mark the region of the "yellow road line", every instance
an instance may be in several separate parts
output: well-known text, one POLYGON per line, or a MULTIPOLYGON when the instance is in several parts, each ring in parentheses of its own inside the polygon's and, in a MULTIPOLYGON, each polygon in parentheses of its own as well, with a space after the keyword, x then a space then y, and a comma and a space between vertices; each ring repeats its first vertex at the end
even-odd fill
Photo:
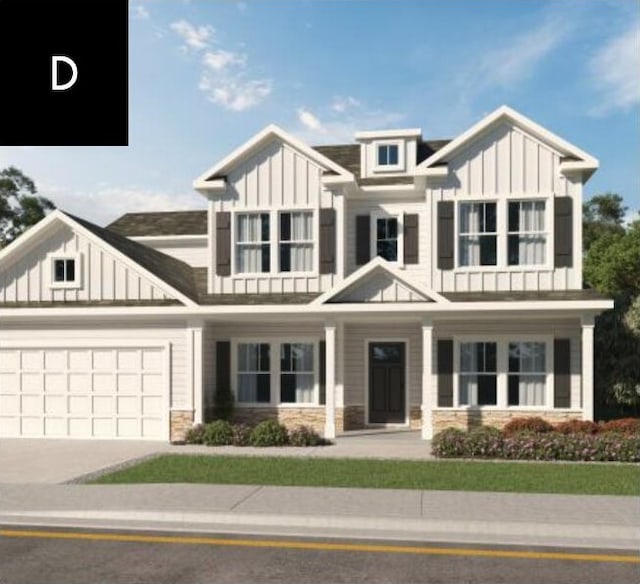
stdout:
POLYGON ((19 538, 41 538, 75 540, 201 545, 259 548, 272 548, 305 550, 408 554, 454 556, 544 560, 564 560, 590 562, 623 563, 640 563, 640 556, 608 554, 549 552, 435 547, 317 542, 304 541, 255 539, 228 539, 208 537, 139 535, 131 534, 66 532, 35 530, 20 530, 0 529, 0 536, 19 538))

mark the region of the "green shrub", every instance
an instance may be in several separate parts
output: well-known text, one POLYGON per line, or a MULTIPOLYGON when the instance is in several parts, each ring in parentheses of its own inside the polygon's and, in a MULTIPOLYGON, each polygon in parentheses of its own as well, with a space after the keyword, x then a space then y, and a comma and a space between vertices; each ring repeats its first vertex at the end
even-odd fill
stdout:
POLYGON ((311 446, 320 446, 329 444, 331 443, 321 436, 312 428, 310 426, 300 425, 293 429, 289 433, 289 445, 302 447, 311 446))
POLYGON ((640 436, 640 418, 623 418, 621 419, 611 420, 602 424, 601 429, 602 432, 618 433, 622 434, 640 436))
POLYGON ((484 426, 471 429, 465 436, 465 448, 467 456, 478 457, 486 457, 490 458, 499 457, 502 452, 503 433, 498 429, 491 426, 484 426))
POLYGON ((432 453, 436 456, 444 458, 464 456, 466 451, 466 434, 462 429, 450 427, 436 433, 431 442, 432 453))
POLYGON ((544 433, 553 431, 553 426, 545 420, 539 417, 528 417, 514 418, 505 425, 503 429, 504 435, 511 435, 522 432, 544 433))
POLYGON ((286 428, 275 420, 265 420, 254 427, 250 434, 249 445, 259 447, 276 446, 282 446, 288 444, 288 433, 286 428))
POLYGON ((232 443, 235 446, 248 446, 250 443, 250 436, 252 431, 252 427, 246 424, 239 423, 232 426, 232 430, 233 434, 232 443))
POLYGON ((205 428, 203 424, 198 424, 191 427, 187 432, 185 438, 185 442, 188 444, 204 444, 204 430, 205 428))
POLYGON ((576 419, 557 423, 554 427, 555 431, 564 434, 574 434, 578 433, 591 434, 597 434, 601 428, 597 423, 585 420, 574 420, 576 419))
POLYGON ((203 442, 208 446, 215 446, 228 445, 232 444, 233 438, 233 432, 231 424, 225 420, 216 420, 205 425, 203 436, 203 442))

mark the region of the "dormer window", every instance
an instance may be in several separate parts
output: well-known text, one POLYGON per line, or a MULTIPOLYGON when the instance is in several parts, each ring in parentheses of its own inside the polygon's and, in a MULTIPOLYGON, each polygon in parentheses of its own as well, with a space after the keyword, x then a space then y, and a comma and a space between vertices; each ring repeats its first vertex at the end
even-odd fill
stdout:
POLYGON ((384 144, 378 146, 378 166, 398 166, 398 151, 399 149, 397 144, 384 144))
POLYGON ((76 288, 80 286, 80 265, 79 256, 75 255, 50 255, 50 267, 51 273, 50 284, 52 288, 76 288))
POLYGON ((379 141, 375 143, 375 161, 376 163, 375 170, 379 171, 400 171, 404 170, 404 150, 402 142, 397 140, 391 141, 379 141))

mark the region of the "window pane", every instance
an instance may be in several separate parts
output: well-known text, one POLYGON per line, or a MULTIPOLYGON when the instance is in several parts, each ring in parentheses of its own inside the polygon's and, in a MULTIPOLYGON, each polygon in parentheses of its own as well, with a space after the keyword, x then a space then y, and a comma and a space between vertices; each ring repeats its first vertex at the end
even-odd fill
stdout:
POLYGON ((270 271, 270 244, 263 244, 261 247, 261 265, 256 271, 266 272, 270 271))
POLYGON ((291 241, 291 215, 288 213, 281 213, 280 218, 280 237, 281 241, 291 241))
POLYGON ((287 243, 282 243, 280 246, 280 271, 285 272, 291 271, 291 244, 287 243))
POLYGON ((270 374, 257 374, 257 388, 256 401, 263 403, 270 403, 270 374))
POLYGON ((384 240, 377 242, 377 255, 389 261, 397 261, 397 240, 384 240))
POLYGON ((260 215, 261 229, 261 241, 269 241, 270 237, 269 220, 269 214, 265 213, 260 215))
POLYGON ((496 211, 496 203, 484 203, 485 209, 485 232, 497 232, 496 211))
POLYGON ((398 235, 397 219, 396 217, 387 219, 387 237, 392 239, 396 239, 398 235))
POLYGON ((478 375, 478 388, 477 405, 497 405, 497 375, 478 375))
POLYGON ((379 146, 378 149, 378 166, 387 165, 387 159, 388 161, 387 154, 387 147, 385 146, 379 146))
POLYGON ((508 206, 508 230, 511 232, 515 232, 519 231, 520 204, 517 202, 510 202, 508 206))
POLYGON ((67 260, 66 261, 66 281, 71 282, 75 281, 75 260, 71 259, 67 260))
POLYGON ((391 165, 397 165, 398 163, 398 146, 396 145, 392 145, 388 146, 388 164, 391 165))
POLYGON ((54 260, 54 280, 57 282, 61 282, 65 281, 65 264, 64 260, 54 260))
POLYGON ((484 235, 480 237, 480 265, 496 265, 497 257, 497 237, 494 235, 484 235))
POLYGON ((386 219, 384 218, 378 218, 376 222, 377 230, 377 239, 385 239, 386 237, 386 219))

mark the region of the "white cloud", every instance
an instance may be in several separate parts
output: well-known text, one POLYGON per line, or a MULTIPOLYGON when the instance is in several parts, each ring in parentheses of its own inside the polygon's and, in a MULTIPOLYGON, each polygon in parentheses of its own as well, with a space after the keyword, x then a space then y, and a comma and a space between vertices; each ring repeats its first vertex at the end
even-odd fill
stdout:
POLYGON ((479 64, 474 64, 475 73, 466 77, 465 85, 474 91, 485 90, 495 87, 508 88, 518 84, 533 74, 537 66, 557 48, 567 37, 573 25, 570 21, 558 15, 554 15, 547 18, 541 25, 526 32, 515 38, 505 39, 500 47, 489 51, 481 60, 479 64))
POLYGON ((240 112, 255 106, 264 100, 272 91, 272 85, 270 80, 247 80, 242 78, 222 77, 211 75, 208 71, 204 71, 200 80, 199 87, 207 96, 210 101, 230 110, 240 112))
POLYGON ((348 109, 359 107, 361 105, 359 101, 355 98, 351 96, 342 97, 336 96, 333 100, 331 107, 334 111, 340 113, 344 112, 348 109))
POLYGON ((202 59, 203 64, 213 70, 222 70, 231 65, 239 65, 244 66, 246 63, 246 55, 239 54, 224 50, 206 51, 202 59))
POLYGON ((303 108, 297 109, 298 119, 303 126, 308 129, 312 131, 320 132, 324 132, 323 126, 319 119, 315 116, 309 111, 303 108))
POLYGON ((171 23, 170 28, 180 36, 185 43, 182 48, 186 51, 191 50, 195 52, 202 50, 208 47, 215 31, 211 25, 195 26, 185 20, 182 20, 171 23))
POLYGON ((272 81, 268 79, 254 79, 249 73, 247 55, 220 48, 210 48, 214 41, 215 29, 209 25, 200 26, 194 25, 185 20, 181 20, 171 24, 171 28, 182 38, 185 43, 182 48, 186 52, 191 50, 202 55, 200 62, 202 67, 198 87, 206 96, 208 100, 226 109, 239 112, 252 108, 262 102, 272 92, 272 81))
POLYGON ((626 110, 633 106, 640 104, 640 20, 637 20, 625 33, 612 39, 594 55, 589 64, 592 84, 601 97, 601 103, 591 111, 597 115, 606 113, 616 109, 626 110))
POLYGON ((384 129, 401 124, 404 116, 398 113, 369 109, 359 103, 356 112, 336 111, 332 104, 324 108, 325 116, 320 116, 313 114, 307 108, 298 108, 296 112, 299 126, 292 131, 296 136, 307 143, 314 144, 345 143, 353 142, 355 133, 364 130, 384 129))
POLYGON ((134 5, 130 7, 134 18, 141 20, 145 20, 150 18, 150 14, 146 7, 142 5, 134 5))

